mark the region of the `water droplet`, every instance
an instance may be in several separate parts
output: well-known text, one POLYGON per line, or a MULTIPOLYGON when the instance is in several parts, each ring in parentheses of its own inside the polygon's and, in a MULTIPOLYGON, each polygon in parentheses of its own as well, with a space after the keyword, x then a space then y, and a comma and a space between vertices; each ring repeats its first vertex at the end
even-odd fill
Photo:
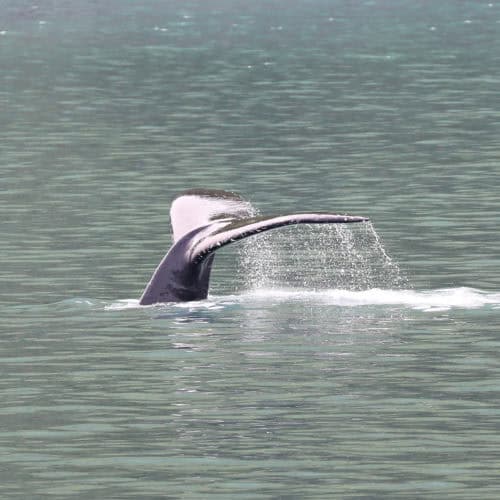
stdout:
POLYGON ((320 227, 306 226, 262 234, 243 244, 240 248, 240 259, 243 278, 248 288, 255 290, 269 289, 294 288, 313 290, 324 289, 364 290, 372 288, 398 288, 405 282, 398 267, 387 254, 371 222, 354 227, 333 224, 320 227))

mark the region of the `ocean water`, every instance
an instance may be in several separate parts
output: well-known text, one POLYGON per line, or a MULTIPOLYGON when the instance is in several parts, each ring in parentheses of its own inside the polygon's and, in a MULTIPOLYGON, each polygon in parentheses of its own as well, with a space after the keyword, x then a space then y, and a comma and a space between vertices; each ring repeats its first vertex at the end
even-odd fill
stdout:
POLYGON ((500 238, 498 229, 500 180, 500 3, 496 1, 412 1, 262 0, 69 2, 0 0, 0 430, 0 498, 114 498, 251 499, 280 498, 414 498, 497 499, 500 492, 500 238), (371 222, 352 226, 289 227, 260 235, 217 252, 209 298, 200 302, 139 307, 137 300, 155 267, 171 244, 168 207, 176 193, 195 186, 239 191, 264 214, 317 210, 368 216, 371 222))

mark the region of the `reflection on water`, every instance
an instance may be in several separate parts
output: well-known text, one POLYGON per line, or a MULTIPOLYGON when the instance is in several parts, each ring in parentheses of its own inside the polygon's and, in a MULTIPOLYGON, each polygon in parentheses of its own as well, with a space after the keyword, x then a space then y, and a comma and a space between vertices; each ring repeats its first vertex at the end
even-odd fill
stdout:
POLYGON ((85 494, 88 498, 112 490, 116 496, 161 496, 165 487, 174 496, 218 496, 221 489, 243 497, 276 495, 285 490, 305 495, 312 490, 326 496, 334 484, 347 491, 354 484, 377 495, 393 492, 405 493, 408 484, 424 495, 435 491, 435 481, 452 494, 475 488, 479 466, 483 480, 482 494, 493 499, 489 485, 496 481, 497 411, 495 400, 498 366, 492 346, 496 346, 495 309, 467 309, 467 296, 499 301, 490 295, 471 290, 424 292, 392 291, 332 292, 277 291, 218 297, 192 305, 116 308, 91 300, 20 309, 6 324, 19 324, 20 313, 28 331, 6 333, 1 340, 3 376, 2 445, 7 452, 0 460, 10 473, 2 477, 9 493, 33 496, 39 491, 60 497, 85 494), (448 310, 413 310, 428 295, 448 303, 448 310), (391 295, 413 300, 411 308, 391 300, 391 295), (372 475, 360 472, 374 469, 384 480, 374 484, 372 475), (357 296, 358 303, 342 302, 357 296), (386 296, 384 306, 376 297, 386 296))
POLYGON ((181 2, 61 2, 3 0, 0 19, 0 216, 0 368, 0 444, 0 496, 7 498, 332 498, 497 498, 499 489, 499 301, 498 91, 500 80, 500 7, 494 2, 329 1, 181 2), (210 298, 200 303, 138 307, 137 300, 152 271, 171 244, 167 205, 176 193, 194 186, 238 191, 267 214, 315 210, 366 215, 374 225, 287 228, 217 252, 210 298))

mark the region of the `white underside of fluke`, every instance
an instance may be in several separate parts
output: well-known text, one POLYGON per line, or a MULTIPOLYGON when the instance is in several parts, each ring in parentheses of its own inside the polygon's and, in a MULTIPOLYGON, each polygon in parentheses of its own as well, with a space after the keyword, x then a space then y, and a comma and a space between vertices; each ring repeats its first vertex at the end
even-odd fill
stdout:
POLYGON ((250 203, 244 200, 219 198, 196 195, 184 195, 175 199, 171 206, 170 214, 173 233, 174 242, 176 242, 185 235, 193 230, 207 225, 212 223, 218 219, 251 217, 255 214, 255 210, 250 203))

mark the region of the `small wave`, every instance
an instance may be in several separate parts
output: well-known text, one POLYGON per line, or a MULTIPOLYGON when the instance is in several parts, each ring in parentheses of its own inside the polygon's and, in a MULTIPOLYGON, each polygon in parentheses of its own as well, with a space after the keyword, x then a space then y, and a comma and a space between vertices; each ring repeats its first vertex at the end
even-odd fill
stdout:
POLYGON ((63 309, 79 309, 96 308, 100 308, 104 306, 105 302, 101 300, 94 299, 81 297, 73 297, 75 298, 66 299, 58 302, 53 305, 63 309))
POLYGON ((448 310, 454 308, 471 309, 489 306, 500 309, 500 293, 491 293, 467 287, 460 287, 423 291, 382 289, 376 288, 360 291, 356 291, 337 289, 310 291, 312 290, 285 290, 263 289, 248 293, 247 295, 256 299, 295 300, 305 300, 345 307, 368 306, 401 306, 424 311, 448 310))
POLYGON ((114 311, 130 309, 135 309, 143 306, 139 305, 139 299, 121 299, 123 300, 118 300, 104 306, 104 309, 107 310, 114 311))

